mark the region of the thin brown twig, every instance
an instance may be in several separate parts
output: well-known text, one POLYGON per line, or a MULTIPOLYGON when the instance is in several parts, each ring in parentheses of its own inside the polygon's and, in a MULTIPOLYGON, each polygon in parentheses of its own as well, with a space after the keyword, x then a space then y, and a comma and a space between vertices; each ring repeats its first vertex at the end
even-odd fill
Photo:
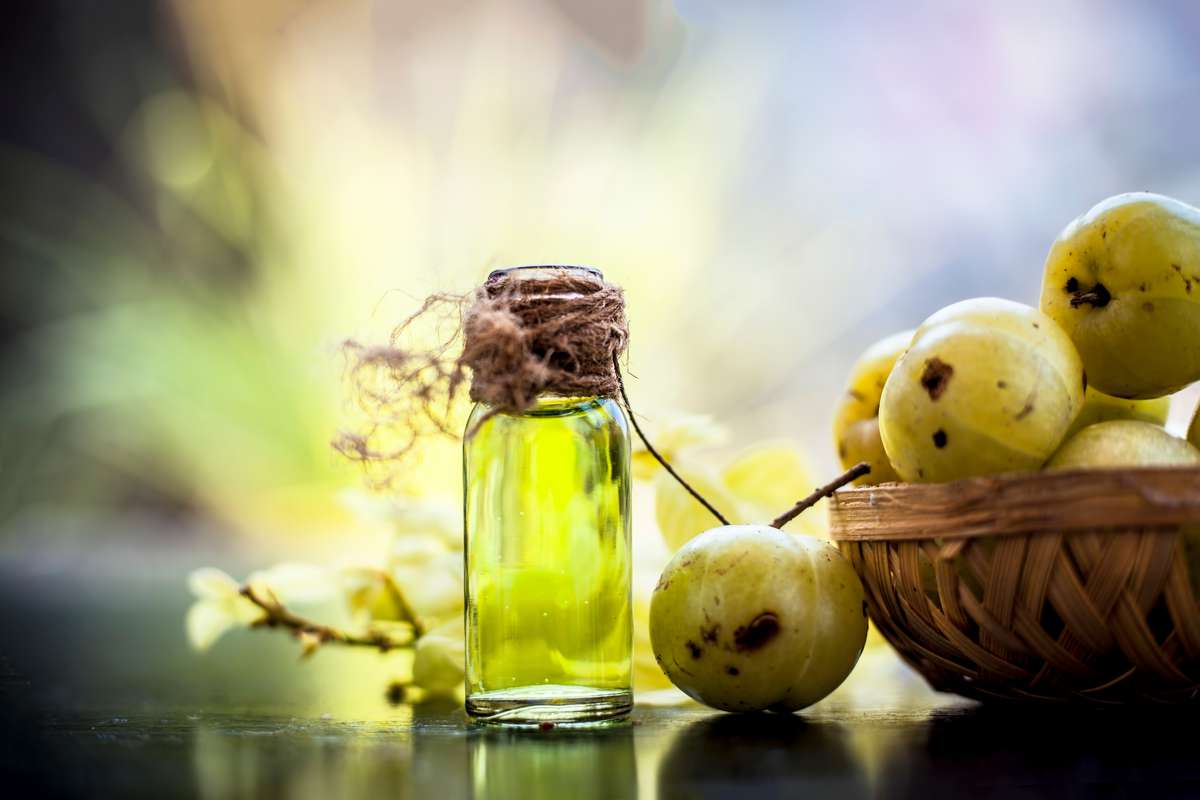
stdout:
POLYGON ((273 596, 269 599, 260 597, 251 585, 242 585, 239 593, 265 612, 266 616, 253 624, 257 627, 280 627, 288 629, 296 637, 308 636, 315 638, 318 644, 333 642, 344 645, 372 647, 383 652, 411 646, 419 636, 415 625, 413 638, 408 641, 400 641, 380 631, 371 631, 362 635, 354 634, 300 617, 289 610, 273 596))
POLYGON ((779 529, 823 498, 831 495, 838 489, 871 471, 868 462, 860 462, 829 483, 816 489, 812 493, 801 500, 789 510, 770 523, 772 527, 779 529))
POLYGON ((622 399, 631 424, 648 451, 681 486, 686 490, 724 525, 730 525, 729 520, 722 514, 681 476, 661 454, 656 450, 642 430, 637 421, 627 394, 624 384, 617 353, 613 352, 613 365, 622 399))
POLYGON ((380 572, 386 588, 402 614, 402 620, 411 625, 415 639, 425 635, 426 629, 409 602, 404 592, 387 572, 380 572))

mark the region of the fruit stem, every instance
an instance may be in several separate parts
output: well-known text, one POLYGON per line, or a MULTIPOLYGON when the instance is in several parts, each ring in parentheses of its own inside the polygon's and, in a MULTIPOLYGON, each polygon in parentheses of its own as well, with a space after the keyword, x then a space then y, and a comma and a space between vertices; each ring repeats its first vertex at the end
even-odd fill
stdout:
POLYGON ((867 462, 860 462, 829 483, 815 490, 809 495, 801 500, 789 510, 775 519, 770 525, 775 528, 779 529, 823 498, 832 495, 835 491, 859 477, 870 473, 871 469, 867 462))
POLYGON ((613 365, 621 396, 631 424, 648 451, 681 486, 686 490, 724 525, 730 525, 729 520, 722 514, 683 478, 654 447, 650 442, 639 425, 630 403, 624 384, 617 353, 613 352, 613 365))

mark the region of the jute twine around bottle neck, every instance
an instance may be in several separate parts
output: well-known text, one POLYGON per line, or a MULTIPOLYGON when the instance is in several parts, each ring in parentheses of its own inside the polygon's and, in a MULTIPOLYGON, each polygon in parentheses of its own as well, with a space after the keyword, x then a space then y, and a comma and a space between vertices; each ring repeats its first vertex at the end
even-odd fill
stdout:
POLYGON ((464 348, 458 362, 471 370, 470 398, 498 412, 519 413, 531 407, 539 396, 549 394, 567 397, 616 397, 621 390, 615 361, 629 342, 623 291, 596 273, 572 268, 532 270, 508 270, 495 273, 475 292, 463 318, 464 348))

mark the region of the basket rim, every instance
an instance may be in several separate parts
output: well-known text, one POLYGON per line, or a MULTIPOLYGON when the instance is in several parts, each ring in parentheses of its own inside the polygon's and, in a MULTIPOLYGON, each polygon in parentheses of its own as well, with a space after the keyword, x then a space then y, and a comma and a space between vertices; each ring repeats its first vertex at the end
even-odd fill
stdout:
POLYGON ((889 483, 843 489, 832 495, 829 505, 830 535, 834 541, 891 541, 941 539, 946 540, 1044 532, 1092 531, 1116 528, 1166 528, 1189 523, 1200 523, 1200 466, 1171 466, 1163 467, 1102 468, 975 477, 946 483, 889 483))

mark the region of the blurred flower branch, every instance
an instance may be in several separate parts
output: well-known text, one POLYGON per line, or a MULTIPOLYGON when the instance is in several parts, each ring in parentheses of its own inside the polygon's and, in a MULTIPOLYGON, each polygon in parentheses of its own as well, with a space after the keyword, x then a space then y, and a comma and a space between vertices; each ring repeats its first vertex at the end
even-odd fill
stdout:
POLYGON ((424 627, 415 616, 399 588, 384 573, 379 574, 406 618, 408 634, 402 634, 386 628, 370 627, 362 634, 356 634, 310 620, 295 614, 283 605, 269 588, 265 589, 266 598, 252 584, 244 584, 239 587, 239 594, 261 609, 264 615, 250 627, 287 628, 301 642, 304 656, 312 655, 322 644, 331 643, 377 648, 382 652, 412 646, 425 632, 424 627))
POLYGON ((406 689, 416 686, 425 696, 453 694, 460 690, 463 674, 461 531, 454 506, 448 503, 398 503, 354 493, 346 498, 357 514, 388 523, 394 535, 385 564, 336 568, 288 562, 252 573, 242 583, 212 566, 195 570, 188 579, 195 600, 186 617, 187 636, 194 650, 207 650, 228 631, 239 629, 275 629, 287 631, 300 644, 302 658, 310 657, 326 644, 378 650, 380 654, 407 653, 409 658, 396 660, 397 676, 388 688, 388 697, 412 698, 406 689))

